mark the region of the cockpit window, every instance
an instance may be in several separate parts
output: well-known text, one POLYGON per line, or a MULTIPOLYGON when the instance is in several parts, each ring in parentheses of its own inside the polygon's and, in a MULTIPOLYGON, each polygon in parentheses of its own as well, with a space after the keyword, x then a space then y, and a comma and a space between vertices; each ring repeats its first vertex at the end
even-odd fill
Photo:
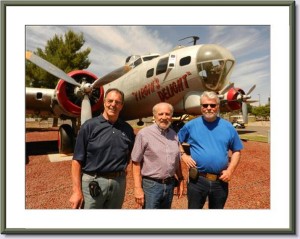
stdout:
POLYGON ((143 57, 143 61, 149 61, 155 58, 159 57, 159 55, 151 55, 149 56, 143 57))
POLYGON ((222 89, 224 85, 228 80, 227 78, 231 71, 235 63, 235 60, 232 54, 225 48, 219 45, 211 44, 205 44, 199 48, 196 61, 197 63, 198 73, 201 78, 202 83, 204 87, 210 90, 218 91, 222 89))
POLYGON ((135 61, 139 58, 141 58, 141 56, 139 55, 130 55, 132 56, 128 56, 126 59, 125 64, 127 63, 128 64, 133 64, 131 63, 135 61))
POLYGON ((141 56, 137 55, 133 55, 128 57, 127 56, 125 63, 127 65, 131 67, 132 68, 133 68, 141 64, 142 62, 141 56))
POLYGON ((203 62, 199 64, 198 63, 199 75, 202 79, 208 89, 215 90, 217 89, 219 85, 222 85, 225 81, 228 74, 233 65, 234 62, 230 60, 225 61, 223 60, 211 60, 213 61, 203 62))
POLYGON ((181 65, 179 66, 184 66, 190 64, 191 60, 191 57, 190 56, 186 56, 188 57, 181 58, 179 64, 181 65))
POLYGON ((168 61, 168 57, 162 59, 160 59, 157 65, 156 71, 156 75, 158 75, 166 72, 167 68, 168 61))
POLYGON ((154 74, 154 68, 152 68, 148 70, 146 74, 146 77, 149 78, 153 76, 154 74))
POLYGON ((141 64, 142 63, 142 59, 140 58, 139 58, 133 63, 134 67, 135 67, 141 64))

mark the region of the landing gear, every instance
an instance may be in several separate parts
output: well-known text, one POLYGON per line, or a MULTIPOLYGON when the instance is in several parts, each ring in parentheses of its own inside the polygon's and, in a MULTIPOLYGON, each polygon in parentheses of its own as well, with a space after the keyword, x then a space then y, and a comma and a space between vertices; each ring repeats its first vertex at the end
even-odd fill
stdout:
POLYGON ((144 123, 140 118, 139 121, 137 123, 138 126, 143 126, 144 124, 144 123))
POLYGON ((171 125, 171 127, 177 134, 179 130, 183 127, 185 123, 183 121, 177 120, 178 121, 173 121, 171 125))
POLYGON ((181 115, 179 119, 174 120, 171 125, 171 127, 177 134, 179 130, 185 125, 185 121, 189 118, 189 115, 185 114, 183 115, 181 115))
POLYGON ((71 126, 67 124, 64 124, 59 127, 58 147, 59 153, 62 154, 68 154, 73 153, 74 149, 75 141, 75 137, 74 132, 71 126))

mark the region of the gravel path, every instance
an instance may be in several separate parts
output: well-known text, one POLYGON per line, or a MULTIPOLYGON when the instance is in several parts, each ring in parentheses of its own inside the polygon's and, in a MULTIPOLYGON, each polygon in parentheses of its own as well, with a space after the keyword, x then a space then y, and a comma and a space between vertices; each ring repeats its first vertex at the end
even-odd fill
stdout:
MULTIPOLYGON (((37 131, 36 130, 28 130, 26 134, 27 149, 26 168, 26 209, 66 209, 70 208, 69 199, 71 195, 72 186, 71 177, 71 161, 51 162, 49 160, 48 153, 52 153, 56 150, 57 144, 57 130, 53 129, 41 129, 37 131)), ((245 148, 242 152, 242 158, 240 163, 230 184, 230 188, 229 197, 225 206, 226 209, 270 209, 270 144, 250 141, 244 143, 245 148)), ((137 208, 134 200, 133 189, 133 182, 131 168, 130 164, 127 171, 127 190, 125 200, 123 206, 124 209, 132 209, 137 208)), ((175 194, 172 207, 174 209, 187 209, 187 198, 185 193, 179 200, 175 194)), ((183 163, 184 175, 186 179, 187 171, 185 165, 183 163)))

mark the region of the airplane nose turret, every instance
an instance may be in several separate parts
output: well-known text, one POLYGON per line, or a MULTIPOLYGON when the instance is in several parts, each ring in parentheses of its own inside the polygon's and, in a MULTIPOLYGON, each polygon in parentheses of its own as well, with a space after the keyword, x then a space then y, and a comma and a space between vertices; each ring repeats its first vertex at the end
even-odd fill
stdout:
POLYGON ((197 56, 197 66, 200 78, 201 78, 203 86, 207 89, 217 91, 221 90, 228 82, 228 78, 229 74, 232 70, 235 60, 232 54, 228 50, 221 46, 212 44, 208 44, 202 46, 199 50, 197 56))

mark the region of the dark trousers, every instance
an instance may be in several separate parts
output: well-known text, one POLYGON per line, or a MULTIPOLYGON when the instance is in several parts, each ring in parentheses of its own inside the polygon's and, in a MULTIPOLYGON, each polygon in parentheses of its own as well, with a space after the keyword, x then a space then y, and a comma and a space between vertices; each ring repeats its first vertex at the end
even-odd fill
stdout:
POLYGON ((205 203, 207 198, 208 198, 208 205, 209 209, 223 209, 225 205, 228 195, 228 183, 221 181, 222 180, 211 181, 201 176, 199 176, 198 180, 194 181, 190 180, 188 183, 187 187, 188 205, 188 209, 202 209, 205 203))

